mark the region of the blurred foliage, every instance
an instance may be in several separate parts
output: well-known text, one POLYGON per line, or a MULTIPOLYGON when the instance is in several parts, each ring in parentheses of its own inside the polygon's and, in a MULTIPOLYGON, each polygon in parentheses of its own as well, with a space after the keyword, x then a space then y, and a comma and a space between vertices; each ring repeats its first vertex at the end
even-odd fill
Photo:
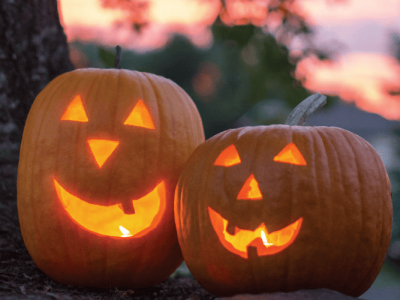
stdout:
MULTIPOLYGON (((298 59, 313 55, 321 59, 329 59, 333 53, 330 49, 320 49, 314 45, 312 37, 313 33, 312 27, 308 22, 306 15, 302 10, 299 4, 300 0, 273 0, 265 1, 243 0, 190 0, 199 4, 217 8, 216 12, 211 12, 212 15, 218 15, 217 22, 230 26, 251 24, 263 28, 274 35, 279 44, 288 46, 296 39, 302 43, 302 49, 298 59), (275 25, 268 24, 267 20, 274 20, 275 25)), ((124 24, 129 24, 132 29, 137 35, 145 32, 151 24, 151 14, 149 10, 151 6, 151 0, 99 0, 104 9, 118 9, 125 12, 125 16, 118 21, 119 25, 124 24)), ((242 40, 235 40, 241 45, 247 45, 251 36, 241 35, 242 40)), ((339 3, 348 0, 324 0, 330 4, 339 3)))
MULTIPOLYGON (((304 17, 299 11, 295 5, 298 0, 272 0, 261 3, 251 0, 191 0, 200 4, 216 4, 220 3, 218 15, 222 19, 229 25, 247 24, 252 22, 261 24, 267 15, 274 13, 282 19, 282 23, 286 28, 285 32, 295 32, 293 31, 308 33, 309 27, 304 17), (258 9, 257 15, 250 11, 253 9, 258 9), (247 6, 248 13, 243 14, 243 11, 247 6), (242 11, 238 13, 241 8, 242 11)), ((147 26, 151 23, 151 18, 148 12, 152 1, 146 0, 100 0, 102 6, 107 9, 117 9, 122 10, 126 13, 125 18, 120 21, 130 23, 132 28, 141 31, 145 30, 147 26)))
MULTIPOLYGON (((175 36, 164 49, 157 50, 141 54, 123 50, 121 66, 122 68, 152 73, 163 76, 172 80, 182 87, 194 100, 202 117, 207 137, 236 126, 278 123, 283 123, 292 108, 309 95, 299 82, 295 80, 292 76, 296 66, 291 60, 287 47, 278 44, 276 40, 272 35, 264 33, 261 28, 252 25, 234 26, 227 26, 218 21, 211 27, 214 37, 214 42, 210 49, 200 49, 191 44, 185 37, 175 36), (255 109, 257 116, 252 113, 255 109), (271 110, 277 113, 272 115, 271 110)), ((95 67, 114 67, 115 50, 75 42, 72 46, 83 51, 89 60, 89 65, 95 67)))

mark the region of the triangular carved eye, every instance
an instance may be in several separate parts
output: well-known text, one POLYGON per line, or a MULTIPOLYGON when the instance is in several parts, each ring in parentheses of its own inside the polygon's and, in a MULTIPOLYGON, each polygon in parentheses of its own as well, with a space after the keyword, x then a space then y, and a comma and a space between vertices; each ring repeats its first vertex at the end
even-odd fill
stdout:
POLYGON ((284 149, 280 151, 278 155, 275 156, 273 160, 277 162, 287 163, 297 165, 307 165, 307 164, 303 156, 293 142, 284 147, 284 149))
POLYGON ((61 118, 61 120, 67 120, 81 122, 88 122, 88 119, 84 108, 82 102, 80 95, 77 95, 71 102, 64 113, 61 118))
POLYGON ((223 166, 227 167, 239 164, 241 163, 241 160, 235 146, 232 144, 229 146, 221 152, 214 163, 214 165, 219 166, 223 166))
POLYGON ((239 193, 237 197, 237 200, 258 200, 262 199, 262 195, 260 189, 259 190, 259 185, 253 174, 251 174, 245 182, 239 193))
POLYGON ((149 112, 147 108, 143 102, 143 100, 139 100, 138 102, 133 109, 124 123, 124 125, 129 125, 142 127, 150 129, 155 129, 155 127, 153 121, 149 112))

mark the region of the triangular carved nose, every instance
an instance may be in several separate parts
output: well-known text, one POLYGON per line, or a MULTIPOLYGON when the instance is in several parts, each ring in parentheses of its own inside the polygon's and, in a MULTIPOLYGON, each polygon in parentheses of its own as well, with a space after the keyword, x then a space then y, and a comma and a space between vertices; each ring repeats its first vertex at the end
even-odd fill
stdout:
POLYGON ((102 166, 108 158, 113 152, 115 150, 119 143, 118 141, 105 140, 91 139, 92 140, 88 140, 89 145, 96 161, 100 168, 102 167, 102 166))
POLYGON ((262 196, 258 183, 253 174, 251 174, 247 179, 244 184, 239 193, 237 197, 237 200, 258 200, 262 199, 262 196))

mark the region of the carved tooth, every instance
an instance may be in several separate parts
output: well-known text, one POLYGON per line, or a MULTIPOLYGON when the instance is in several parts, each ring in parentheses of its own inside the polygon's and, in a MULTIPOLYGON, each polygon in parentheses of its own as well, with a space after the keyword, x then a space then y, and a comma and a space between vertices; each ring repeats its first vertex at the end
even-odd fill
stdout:
POLYGON ((254 258, 258 257, 258 252, 257 247, 253 246, 248 246, 247 249, 248 259, 251 260, 256 259, 254 258))
POLYGON ((127 201, 129 202, 124 202, 120 205, 122 206, 122 210, 123 210, 125 214, 135 214, 135 211, 132 201, 127 201))
POLYGON ((235 233, 235 225, 231 224, 233 223, 228 222, 226 230, 230 235, 234 235, 235 233))

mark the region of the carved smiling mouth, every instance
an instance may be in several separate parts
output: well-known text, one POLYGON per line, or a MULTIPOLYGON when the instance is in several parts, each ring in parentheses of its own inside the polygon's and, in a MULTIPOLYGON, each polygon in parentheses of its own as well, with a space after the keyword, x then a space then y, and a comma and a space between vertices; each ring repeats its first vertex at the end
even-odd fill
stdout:
POLYGON ((102 235, 117 237, 138 237, 143 235, 155 228, 158 225, 165 210, 166 202, 166 198, 165 185, 164 180, 160 183, 149 193, 140 199, 132 200, 135 210, 135 214, 125 214, 120 204, 107 206, 91 204, 73 195, 67 191, 54 179, 54 183, 57 194, 64 208, 72 219, 81 226, 90 231, 102 235))
POLYGON ((264 223, 260 224, 254 231, 241 229, 235 227, 235 231, 233 235, 227 232, 228 221, 210 207, 208 207, 209 214, 212 225, 220 241, 225 248, 231 252, 236 254, 246 259, 248 258, 247 248, 251 246, 256 248, 258 256, 273 255, 283 250, 293 243, 301 227, 303 218, 299 218, 298 220, 284 228, 269 234, 264 223))

